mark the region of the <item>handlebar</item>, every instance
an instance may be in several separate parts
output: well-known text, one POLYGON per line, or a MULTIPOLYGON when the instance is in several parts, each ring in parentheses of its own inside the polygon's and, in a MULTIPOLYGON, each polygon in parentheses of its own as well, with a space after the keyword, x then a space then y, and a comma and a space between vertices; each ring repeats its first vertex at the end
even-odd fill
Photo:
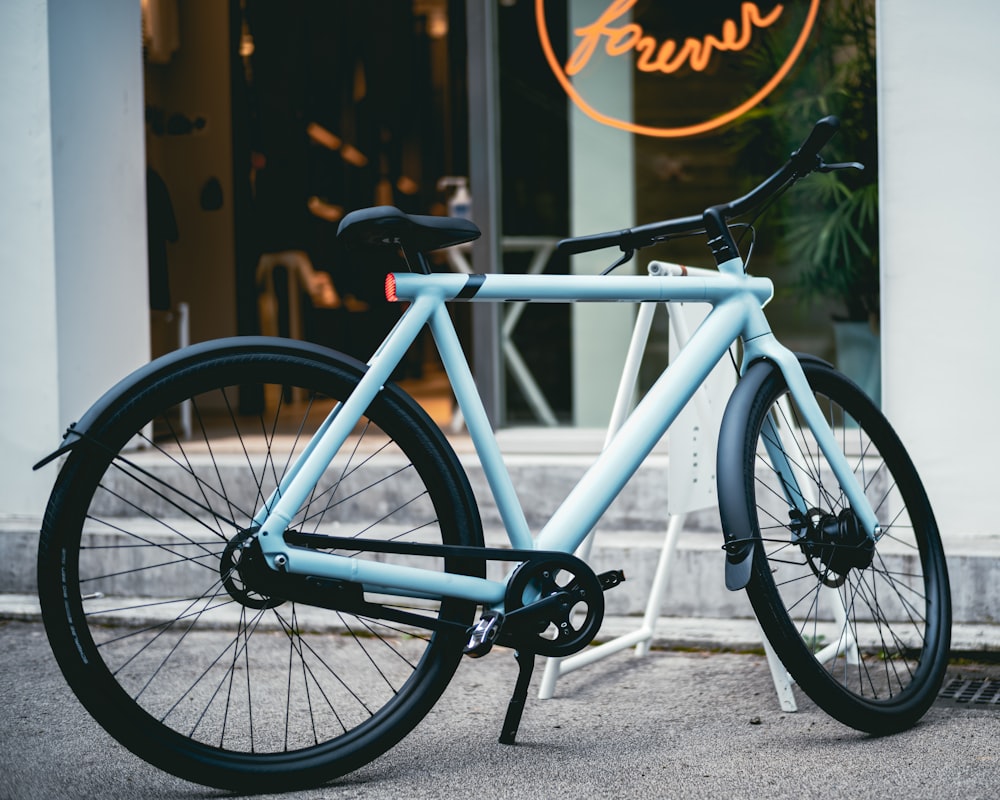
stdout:
POLYGON ((703 214, 652 223, 625 229, 564 239, 556 245, 559 252, 571 255, 617 246, 624 252, 630 252, 678 236, 703 233, 710 237, 709 243, 719 263, 737 254, 727 225, 728 221, 762 205, 791 181, 797 180, 816 170, 860 165, 825 165, 818 153, 826 145, 839 129, 840 123, 836 116, 827 116, 817 122, 806 139, 781 168, 745 195, 727 203, 710 207, 703 214))

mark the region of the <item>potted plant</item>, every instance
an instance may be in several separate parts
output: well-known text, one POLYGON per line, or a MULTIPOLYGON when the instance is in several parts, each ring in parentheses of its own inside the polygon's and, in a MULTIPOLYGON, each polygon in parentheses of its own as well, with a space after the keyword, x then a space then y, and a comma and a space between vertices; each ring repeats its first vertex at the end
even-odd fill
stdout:
POLYGON ((802 66, 788 90, 749 119, 754 142, 792 141, 821 117, 833 113, 841 119, 841 130, 824 150, 825 161, 859 161, 865 169, 818 173, 789 190, 778 209, 778 223, 784 232, 778 257, 798 267, 794 285, 800 299, 807 304, 822 303, 832 308, 838 367, 859 382, 878 402, 880 393, 878 322, 879 302, 877 114, 876 93, 874 0, 831 0, 823 3, 812 52, 803 55, 802 66))

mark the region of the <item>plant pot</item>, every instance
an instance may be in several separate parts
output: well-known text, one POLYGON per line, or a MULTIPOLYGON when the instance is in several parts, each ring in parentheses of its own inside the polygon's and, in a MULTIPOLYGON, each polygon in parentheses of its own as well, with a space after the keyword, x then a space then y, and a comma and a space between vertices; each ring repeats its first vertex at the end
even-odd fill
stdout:
POLYGON ((874 331, 870 323, 858 321, 834 321, 834 328, 837 368, 854 381, 880 406, 881 402, 881 360, 880 335, 874 331))

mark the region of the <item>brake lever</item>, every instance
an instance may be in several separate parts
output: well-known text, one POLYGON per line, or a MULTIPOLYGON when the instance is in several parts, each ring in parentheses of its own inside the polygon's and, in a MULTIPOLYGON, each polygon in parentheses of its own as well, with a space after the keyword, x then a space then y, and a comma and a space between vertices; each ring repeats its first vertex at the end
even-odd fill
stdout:
POLYGON ((635 253, 635 248, 621 246, 622 256, 610 266, 600 273, 602 276, 607 275, 621 265, 632 259, 635 253))
POLYGON ((833 163, 829 164, 825 163, 821 163, 815 170, 817 171, 826 173, 838 170, 849 169, 854 169, 862 172, 865 168, 864 165, 859 162, 842 162, 840 163, 833 163))

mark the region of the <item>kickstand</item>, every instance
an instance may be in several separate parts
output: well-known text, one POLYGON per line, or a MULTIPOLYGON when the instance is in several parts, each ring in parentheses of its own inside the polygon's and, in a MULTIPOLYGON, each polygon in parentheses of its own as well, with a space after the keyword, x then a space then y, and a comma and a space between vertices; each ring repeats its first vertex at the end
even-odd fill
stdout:
POLYGON ((529 685, 533 670, 535 658, 534 653, 517 650, 515 656, 519 666, 519 671, 514 690, 510 700, 499 740, 501 744, 514 744, 527 697, 529 685))

